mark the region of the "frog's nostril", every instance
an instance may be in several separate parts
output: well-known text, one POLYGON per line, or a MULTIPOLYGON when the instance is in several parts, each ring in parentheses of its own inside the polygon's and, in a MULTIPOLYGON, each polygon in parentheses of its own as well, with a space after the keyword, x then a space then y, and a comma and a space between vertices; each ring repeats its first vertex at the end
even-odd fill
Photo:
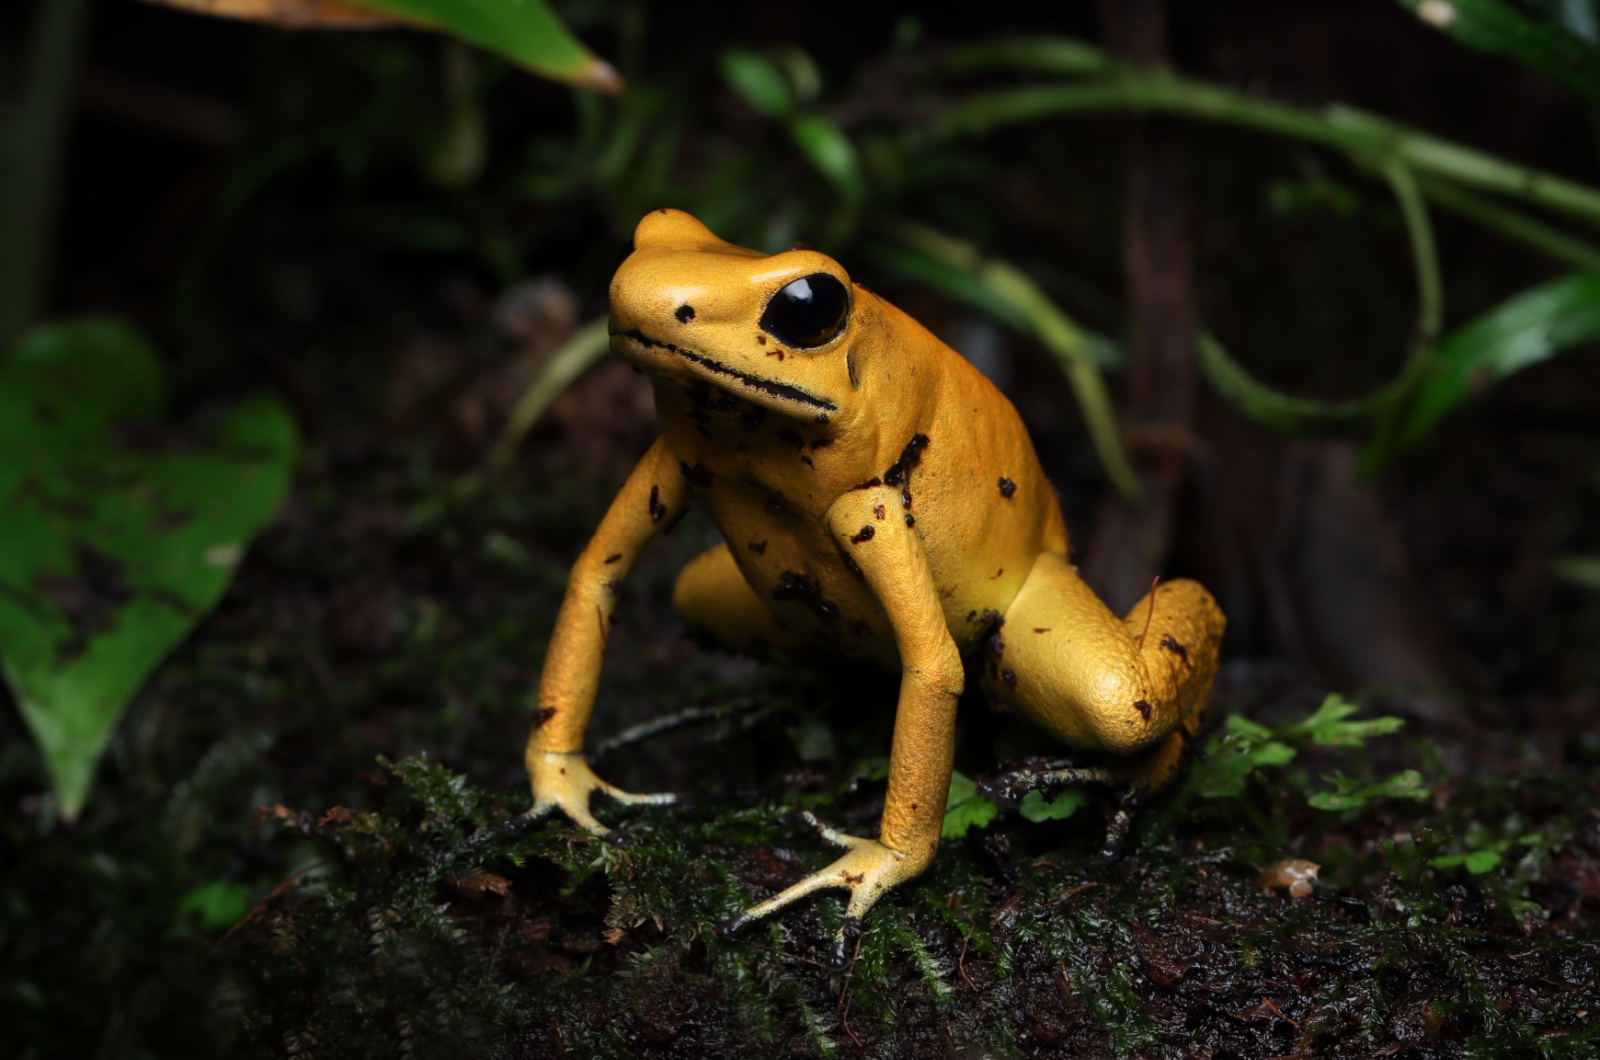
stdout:
POLYGON ((686 324, 695 319, 696 313, 695 309, 689 304, 683 304, 677 308, 675 315, 678 321, 686 324))

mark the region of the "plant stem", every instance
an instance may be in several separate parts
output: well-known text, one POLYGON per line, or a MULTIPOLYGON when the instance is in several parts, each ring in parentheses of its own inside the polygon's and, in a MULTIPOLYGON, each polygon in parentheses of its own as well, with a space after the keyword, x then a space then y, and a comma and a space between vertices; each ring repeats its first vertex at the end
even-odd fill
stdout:
POLYGON ((28 67, 19 98, 3 101, 6 121, 0 132, 0 183, 6 190, 0 197, 0 349, 14 341, 39 315, 53 256, 51 242, 60 183, 59 169, 87 19, 88 0, 37 0, 27 60, 28 67))
POLYGON ((1445 182, 1421 177, 1417 184, 1430 202, 1470 220, 1506 238, 1519 242, 1560 262, 1588 270, 1600 269, 1600 248, 1556 230, 1528 216, 1445 182))
POLYGON ((1409 168, 1392 157, 1384 166, 1383 171, 1398 201, 1410 240, 1417 277, 1418 301, 1416 333, 1414 339, 1413 359, 1424 356, 1438 336, 1442 325, 1443 302, 1442 286, 1435 242, 1425 203, 1409 168))
POLYGON ((1330 106, 1317 114, 1247 96, 1225 88, 1160 72, 1145 72, 1123 67, 1104 77, 1083 84, 1035 86, 984 93, 953 106, 918 132, 918 139, 935 140, 1066 114, 1114 110, 1167 113, 1259 130, 1314 143, 1368 159, 1397 159, 1422 174, 1504 194, 1600 224, 1600 191, 1538 170, 1509 162, 1348 107, 1330 106))

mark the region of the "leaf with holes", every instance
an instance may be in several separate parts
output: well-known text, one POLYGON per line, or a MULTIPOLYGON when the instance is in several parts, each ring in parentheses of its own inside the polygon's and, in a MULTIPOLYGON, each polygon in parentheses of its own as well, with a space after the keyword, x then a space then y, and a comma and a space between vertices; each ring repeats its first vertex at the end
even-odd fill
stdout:
POLYGON ((192 434, 179 433, 163 422, 167 394, 161 364, 147 343, 126 325, 111 320, 87 320, 38 328, 0 363, 0 554, 0 666, 46 762, 65 819, 80 812, 109 733, 132 697, 162 659, 221 597, 250 537, 272 517, 288 489, 296 443, 295 424, 282 406, 264 397, 245 401, 192 434))

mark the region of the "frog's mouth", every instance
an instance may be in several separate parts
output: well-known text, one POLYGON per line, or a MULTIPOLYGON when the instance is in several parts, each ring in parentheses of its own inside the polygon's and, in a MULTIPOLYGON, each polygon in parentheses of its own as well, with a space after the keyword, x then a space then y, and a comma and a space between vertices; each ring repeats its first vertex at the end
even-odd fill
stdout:
POLYGON ((609 331, 611 339, 627 338, 647 349, 656 348, 672 352, 714 373, 731 378, 750 388, 784 400, 792 401, 826 411, 838 411, 835 403, 815 396, 790 384, 751 375, 687 349, 668 342, 650 338, 637 329, 609 331))

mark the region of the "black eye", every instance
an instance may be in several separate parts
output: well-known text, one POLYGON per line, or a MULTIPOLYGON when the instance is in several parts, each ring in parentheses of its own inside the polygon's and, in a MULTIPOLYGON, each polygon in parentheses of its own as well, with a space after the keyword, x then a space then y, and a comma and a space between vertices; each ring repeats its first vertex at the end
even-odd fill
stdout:
POLYGON ((814 348, 824 345, 840 331, 847 317, 849 306, 849 292, 837 278, 825 273, 816 273, 789 283, 771 298, 760 321, 761 328, 786 344, 799 348, 814 348))

